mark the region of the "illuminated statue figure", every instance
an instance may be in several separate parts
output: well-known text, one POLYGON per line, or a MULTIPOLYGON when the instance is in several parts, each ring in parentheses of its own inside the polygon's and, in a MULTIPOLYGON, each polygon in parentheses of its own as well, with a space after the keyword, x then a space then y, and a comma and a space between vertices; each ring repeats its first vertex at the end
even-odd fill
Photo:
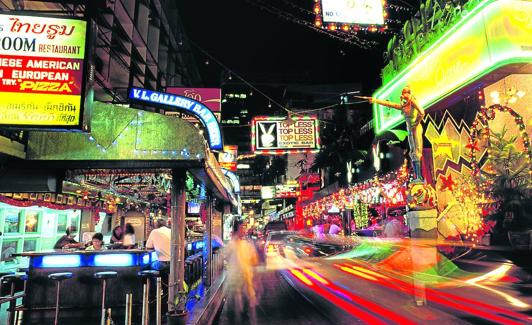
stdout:
POLYGON ((410 155, 412 166, 416 179, 423 180, 421 169, 422 150, 423 148, 422 129, 421 122, 425 114, 424 110, 411 93, 411 89, 407 86, 403 88, 399 103, 395 103, 390 101, 377 99, 370 97, 360 97, 368 100, 372 103, 376 103, 381 105, 400 110, 405 117, 408 134, 408 139, 410 151, 410 155))

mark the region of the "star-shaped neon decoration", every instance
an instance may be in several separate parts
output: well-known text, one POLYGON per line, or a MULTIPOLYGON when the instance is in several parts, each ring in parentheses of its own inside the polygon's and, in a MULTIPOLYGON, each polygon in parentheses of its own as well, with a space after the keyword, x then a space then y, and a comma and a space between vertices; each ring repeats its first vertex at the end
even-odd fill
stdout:
POLYGON ((451 139, 446 135, 448 134, 444 134, 434 139, 433 142, 436 146, 436 149, 433 156, 437 157, 441 155, 447 156, 449 158, 453 159, 452 148, 456 145, 457 141, 451 139))
POLYGON ((450 173, 447 177, 440 175, 440 179, 442 182, 441 192, 442 191, 444 191, 448 189, 448 190, 452 192, 453 190, 454 185, 456 184, 452 178, 452 176, 450 173))
POLYGON ((474 151, 480 151, 480 149, 478 145, 478 141, 476 140, 472 143, 468 143, 465 147, 467 148, 465 149, 470 149, 470 150, 472 149, 474 151))

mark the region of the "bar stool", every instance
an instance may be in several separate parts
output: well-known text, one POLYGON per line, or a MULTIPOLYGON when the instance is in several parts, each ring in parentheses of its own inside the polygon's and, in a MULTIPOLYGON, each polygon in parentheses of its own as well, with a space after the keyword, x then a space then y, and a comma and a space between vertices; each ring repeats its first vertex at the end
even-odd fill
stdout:
POLYGON ((8 320, 7 324, 11 325, 15 323, 16 318, 15 316, 16 308, 16 304, 15 291, 17 282, 24 281, 24 292, 25 290, 25 286, 27 278, 28 278, 26 274, 17 274, 13 272, 4 272, 1 277, 1 285, 9 285, 10 287, 9 293, 7 297, 3 297, 9 299, 8 314, 8 320))
POLYGON ((117 272, 115 271, 104 271, 100 272, 96 272, 93 276, 95 279, 102 280, 102 295, 101 316, 101 325, 105 325, 106 317, 105 299, 106 295, 106 281, 109 279, 116 278, 117 276, 117 272))
MULTIPOLYGON (((145 270, 143 271, 139 271, 137 274, 141 279, 146 280, 143 285, 143 294, 142 317, 142 325, 149 325, 149 294, 151 279, 155 278, 160 279, 160 271, 154 270, 145 270)), ((160 280, 157 280, 157 317, 159 316, 160 302, 160 280)), ((157 324, 161 324, 160 323, 159 317, 157 318, 157 324)))
POLYGON ((48 278, 54 281, 56 281, 56 301, 55 310, 54 325, 58 325, 59 313, 59 307, 61 282, 64 280, 72 278, 73 274, 70 272, 62 272, 60 273, 53 273, 48 275, 48 278))

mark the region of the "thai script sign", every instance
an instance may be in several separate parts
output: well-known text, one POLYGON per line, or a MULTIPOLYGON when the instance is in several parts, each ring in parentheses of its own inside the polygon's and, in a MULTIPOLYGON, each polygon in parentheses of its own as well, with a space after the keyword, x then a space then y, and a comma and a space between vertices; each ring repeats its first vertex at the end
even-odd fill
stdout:
POLYGON ((221 150, 223 147, 221 131, 218 122, 213 113, 203 104, 192 99, 181 96, 138 88, 131 88, 129 94, 129 99, 144 103, 162 106, 167 110, 170 109, 177 109, 197 117, 202 122, 206 129, 208 134, 210 148, 214 150, 221 150))
POLYGON ((0 126, 59 128, 81 128, 84 97, 84 86, 87 28, 87 22, 79 19, 36 16, 15 15, 0 13, 0 126))
POLYGON ((255 152, 269 154, 279 154, 305 152, 313 152, 319 149, 318 121, 316 117, 305 116, 303 117, 293 117, 289 119, 282 117, 255 117, 252 121, 252 150, 255 152))

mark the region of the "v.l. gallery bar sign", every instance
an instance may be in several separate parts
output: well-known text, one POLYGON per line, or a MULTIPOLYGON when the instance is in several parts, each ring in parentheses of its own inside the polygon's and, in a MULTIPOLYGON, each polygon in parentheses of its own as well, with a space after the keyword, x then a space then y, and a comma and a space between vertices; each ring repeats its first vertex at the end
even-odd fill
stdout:
POLYGON ((221 130, 218 121, 212 111, 203 104, 190 98, 172 94, 153 91, 145 89, 132 87, 129 92, 129 99, 139 103, 150 104, 160 106, 167 110, 179 110, 192 115, 198 118, 206 128, 208 136, 209 147, 214 150, 220 150, 223 148, 223 144, 221 130))
POLYGON ((87 22, 81 19, 7 14, 0 12, 0 126, 56 128, 64 129, 73 128, 81 128, 82 123, 85 83, 85 62, 86 54, 87 22))

